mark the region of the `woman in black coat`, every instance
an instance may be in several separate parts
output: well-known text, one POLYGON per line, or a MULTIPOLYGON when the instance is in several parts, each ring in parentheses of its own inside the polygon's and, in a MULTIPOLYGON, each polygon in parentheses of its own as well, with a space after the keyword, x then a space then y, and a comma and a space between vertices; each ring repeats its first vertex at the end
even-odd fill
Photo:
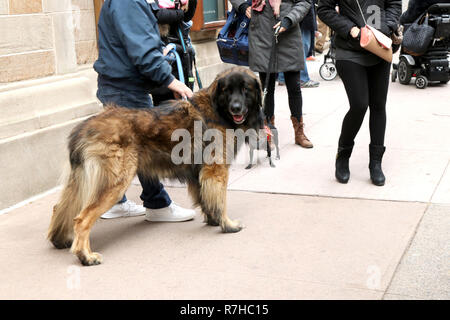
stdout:
POLYGON ((249 65, 251 70, 259 73, 261 81, 264 85, 266 76, 269 76, 268 93, 266 99, 266 118, 274 124, 274 101, 275 81, 278 73, 283 72, 285 77, 292 123, 294 128, 295 138, 295 143, 305 148, 314 147, 305 134, 302 112, 302 98, 300 82, 300 70, 304 69, 305 64, 301 34, 299 24, 310 10, 312 0, 253 0, 251 6, 248 0, 230 0, 234 8, 251 18, 249 29, 249 65), (281 26, 276 47, 275 62, 275 67, 270 69, 271 73, 267 74, 272 49, 274 30, 275 25, 281 26))
POLYGON ((371 179, 373 184, 380 186, 385 185, 385 178, 381 165, 383 155, 385 151, 384 143, 386 124, 386 104, 389 82, 389 77, 391 64, 362 48, 359 41, 361 27, 365 25, 361 10, 368 23, 389 37, 397 30, 402 7, 402 0, 319 0, 318 15, 321 20, 336 32, 336 67, 345 87, 350 104, 350 108, 343 121, 337 152, 335 176, 340 183, 347 183, 350 177, 349 161, 354 145, 354 140, 362 124, 367 108, 371 109, 369 123, 371 141, 369 147, 370 160, 369 165, 371 179), (339 14, 336 9, 336 2, 339 6, 339 14))

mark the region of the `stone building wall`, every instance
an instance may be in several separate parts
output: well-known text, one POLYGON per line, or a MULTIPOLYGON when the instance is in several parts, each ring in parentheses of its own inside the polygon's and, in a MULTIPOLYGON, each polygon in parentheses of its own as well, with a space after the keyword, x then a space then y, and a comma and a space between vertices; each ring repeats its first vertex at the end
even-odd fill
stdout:
POLYGON ((77 66, 94 62, 97 55, 94 7, 92 0, 0 0, 0 83, 5 83, 73 72, 77 71, 77 66))

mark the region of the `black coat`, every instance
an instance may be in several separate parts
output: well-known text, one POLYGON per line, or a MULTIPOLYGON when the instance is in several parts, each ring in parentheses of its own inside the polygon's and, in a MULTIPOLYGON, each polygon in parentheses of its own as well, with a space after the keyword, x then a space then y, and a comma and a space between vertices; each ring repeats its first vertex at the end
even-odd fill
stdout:
POLYGON ((450 0, 410 0, 408 4, 408 9, 402 15, 400 19, 400 23, 403 25, 404 24, 412 23, 413 22, 432 5, 438 3, 450 3, 450 0))
MULTIPOLYGON (((174 38, 178 38, 178 29, 181 25, 181 21, 187 22, 193 19, 197 6, 197 0, 190 0, 189 3, 188 9, 185 13, 182 9, 160 9, 157 2, 152 2, 151 7, 160 25, 169 25, 169 29, 168 36, 174 38)), ((162 40, 166 43, 171 42, 167 40, 167 34, 162 34, 162 40)), ((184 32, 182 37, 187 38, 188 37, 188 33, 184 32)), ((183 28, 180 29, 183 30, 183 28)))
POLYGON ((311 7, 310 11, 308 13, 300 23, 300 26, 302 30, 307 30, 313 32, 317 31, 316 11, 314 3, 311 7))
POLYGON ((319 18, 327 25, 336 32, 335 46, 340 48, 353 51, 366 51, 360 45, 358 40, 353 38, 350 34, 350 30, 354 27, 362 28, 365 24, 357 3, 355 1, 359 1, 365 17, 368 23, 386 35, 390 37, 394 31, 398 29, 399 20, 402 10, 402 1, 400 0, 319 0, 318 13, 319 18), (373 23, 373 16, 378 16, 381 18, 378 26, 373 23), (374 14, 374 8, 379 8, 380 15, 374 14), (335 9, 337 3, 339 6, 339 14, 335 9))
MULTIPOLYGON (((300 27, 302 32, 309 32, 312 34, 311 39, 309 46, 309 52, 305 52, 307 58, 308 57, 314 54, 315 34, 317 30, 317 26, 316 13, 315 4, 313 3, 310 10, 303 20, 300 23, 300 27)), ((304 41, 303 38, 302 41, 304 41)))

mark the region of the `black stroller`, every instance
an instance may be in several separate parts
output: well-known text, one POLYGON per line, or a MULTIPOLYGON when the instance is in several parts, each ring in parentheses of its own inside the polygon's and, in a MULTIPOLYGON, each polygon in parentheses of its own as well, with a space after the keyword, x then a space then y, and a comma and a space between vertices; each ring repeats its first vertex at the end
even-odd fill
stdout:
MULTIPOLYGON (((420 89, 425 89, 430 82, 438 82, 442 84, 448 83, 450 79, 450 59, 449 55, 450 41, 450 4, 434 4, 428 8, 427 12, 429 16, 429 24, 434 27, 435 31, 433 40, 426 53, 420 56, 414 56, 407 53, 402 49, 399 59, 399 63, 393 65, 392 82, 395 82, 398 77, 400 83, 406 85, 410 83, 412 78, 415 78, 415 86, 420 89)), ((404 25, 405 31, 410 25, 404 25)))
POLYGON ((320 75, 323 80, 330 81, 335 79, 337 75, 336 62, 336 55, 335 38, 335 34, 333 31, 331 34, 330 46, 329 49, 327 53, 324 57, 324 62, 321 66, 319 70, 320 75))

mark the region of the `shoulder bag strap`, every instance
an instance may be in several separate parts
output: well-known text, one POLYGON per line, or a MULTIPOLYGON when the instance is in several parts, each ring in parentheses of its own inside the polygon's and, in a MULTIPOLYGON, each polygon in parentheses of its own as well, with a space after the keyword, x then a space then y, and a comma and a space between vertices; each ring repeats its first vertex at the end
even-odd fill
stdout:
POLYGON ((357 3, 361 14, 364 21, 365 25, 367 25, 367 21, 366 20, 360 4, 359 1, 360 0, 356 0, 357 3))

